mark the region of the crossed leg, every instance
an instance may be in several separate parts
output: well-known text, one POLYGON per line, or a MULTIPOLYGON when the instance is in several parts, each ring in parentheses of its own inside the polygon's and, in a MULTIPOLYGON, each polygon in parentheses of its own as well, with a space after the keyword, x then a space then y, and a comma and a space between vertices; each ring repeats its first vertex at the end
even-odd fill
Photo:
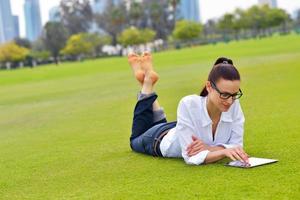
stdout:
POLYGON ((134 73, 135 77, 141 85, 141 91, 138 96, 138 101, 134 113, 133 125, 131 139, 133 139, 141 135, 150 128, 159 123, 167 122, 165 114, 163 108, 159 104, 156 93, 154 91, 154 86, 156 82, 157 82, 159 78, 156 72, 154 71, 152 63, 152 57, 150 53, 145 53, 141 56, 134 54, 130 54, 128 57, 129 63, 134 73))
MULTIPOLYGON (((149 52, 145 52, 140 56, 134 53, 129 54, 128 57, 128 61, 134 73, 135 78, 136 78, 141 85, 142 86, 141 90, 141 94, 145 96, 152 94, 154 92, 153 89, 155 84, 158 80, 159 78, 158 74, 154 71, 153 66, 152 60, 152 56, 149 52)), ((161 110, 161 108, 158 102, 158 100, 156 100, 153 104, 153 111, 160 110, 161 110)))

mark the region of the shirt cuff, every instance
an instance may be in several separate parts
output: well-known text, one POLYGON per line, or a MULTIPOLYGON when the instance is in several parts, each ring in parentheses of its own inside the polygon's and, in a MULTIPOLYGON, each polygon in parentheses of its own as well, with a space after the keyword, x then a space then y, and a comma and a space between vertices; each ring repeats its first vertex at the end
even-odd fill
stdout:
POLYGON ((203 150, 205 151, 202 151, 195 155, 191 157, 189 157, 186 159, 186 163, 189 164, 199 165, 202 164, 205 160, 207 156, 207 154, 211 151, 207 150, 203 150))

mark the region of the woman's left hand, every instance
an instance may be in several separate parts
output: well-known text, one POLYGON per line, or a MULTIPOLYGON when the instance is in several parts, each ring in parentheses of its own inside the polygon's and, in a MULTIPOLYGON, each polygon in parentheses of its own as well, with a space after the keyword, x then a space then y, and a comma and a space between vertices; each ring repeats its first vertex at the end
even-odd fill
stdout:
POLYGON ((189 145, 188 146, 186 150, 189 157, 193 156, 197 154, 202 151, 207 150, 209 146, 207 145, 201 140, 195 136, 193 134, 192 138, 193 142, 189 145))

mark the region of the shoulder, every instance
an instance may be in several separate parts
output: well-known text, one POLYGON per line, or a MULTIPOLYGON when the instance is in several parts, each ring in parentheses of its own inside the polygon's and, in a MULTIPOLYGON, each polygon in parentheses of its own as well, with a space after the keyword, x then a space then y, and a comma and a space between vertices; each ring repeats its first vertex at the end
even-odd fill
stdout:
POLYGON ((204 97, 197 95, 189 95, 182 98, 179 103, 178 108, 187 109, 188 112, 192 112, 202 110, 204 105, 205 105, 205 101, 206 97, 204 97))
POLYGON ((202 101, 203 102, 205 97, 202 97, 198 95, 192 94, 194 95, 189 95, 184 97, 180 100, 180 104, 183 104, 189 107, 196 107, 194 106, 198 107, 202 105, 202 101))

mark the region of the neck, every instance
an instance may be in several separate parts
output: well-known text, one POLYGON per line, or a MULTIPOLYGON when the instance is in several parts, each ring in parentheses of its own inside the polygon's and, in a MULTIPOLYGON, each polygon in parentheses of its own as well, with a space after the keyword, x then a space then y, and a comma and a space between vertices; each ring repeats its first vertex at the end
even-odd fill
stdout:
POLYGON ((208 97, 207 96, 207 101, 206 105, 207 109, 209 115, 212 120, 217 119, 221 116, 221 111, 217 108, 216 107, 208 97))

